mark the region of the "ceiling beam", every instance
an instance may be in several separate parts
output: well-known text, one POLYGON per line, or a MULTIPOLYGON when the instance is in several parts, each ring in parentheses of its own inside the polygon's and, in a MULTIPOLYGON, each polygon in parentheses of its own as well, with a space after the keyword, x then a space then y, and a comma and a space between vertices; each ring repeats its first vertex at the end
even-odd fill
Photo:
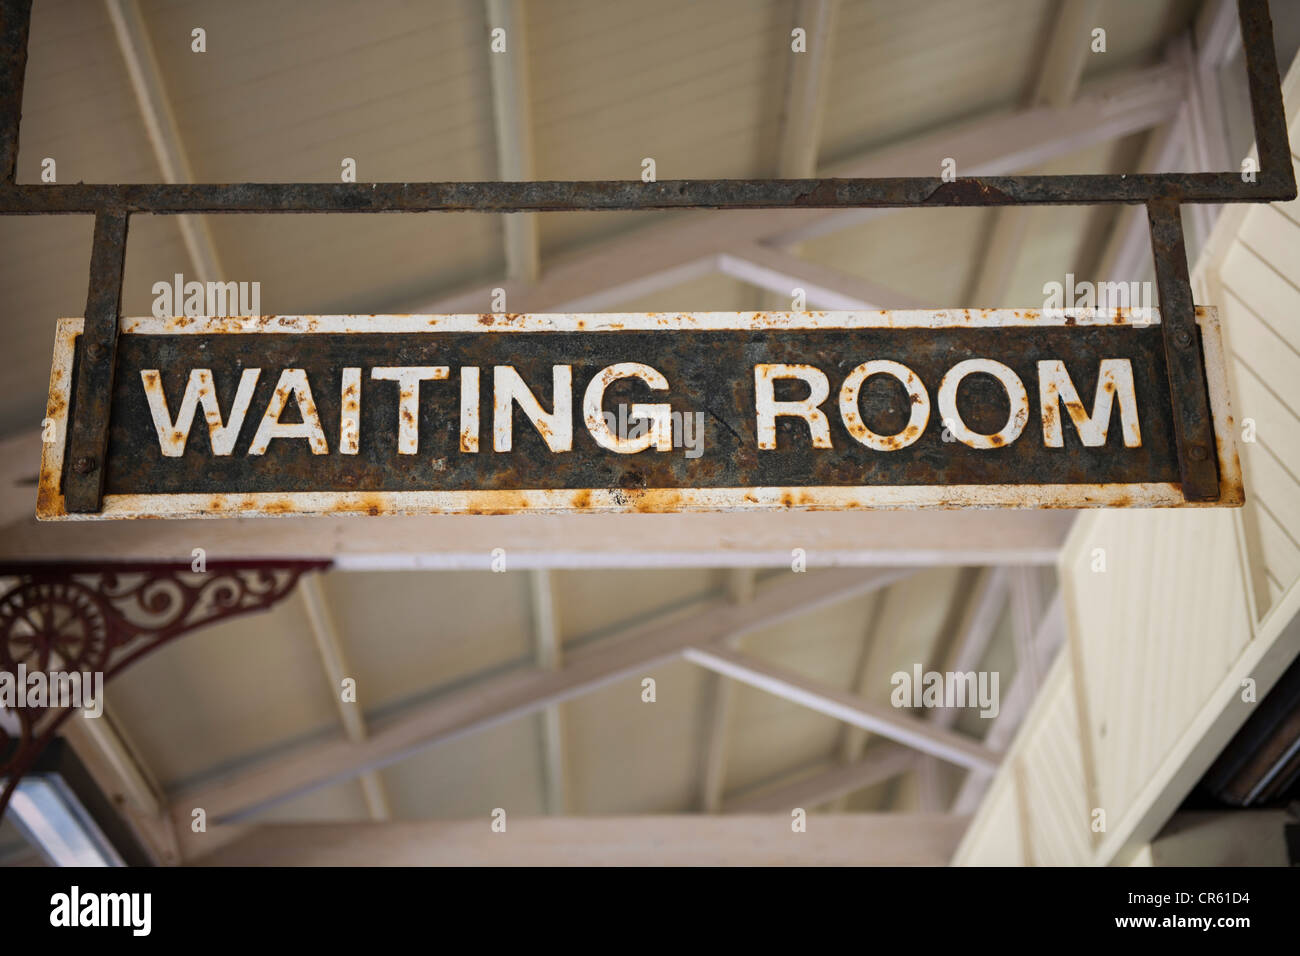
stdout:
POLYGON ((775 787, 768 787, 728 799, 723 808, 724 813, 743 813, 788 812, 797 807, 809 809, 825 805, 860 790, 881 783, 902 773, 914 766, 918 755, 910 748, 890 742, 873 745, 864 756, 849 764, 834 764, 823 770, 775 787))
MULTIPOLYGON (((1118 282, 1138 281, 1152 269, 1149 224, 1145 206, 1139 204, 1120 207, 1100 258, 1097 271, 1101 281, 1118 282)), ((1177 117, 1149 133, 1138 164, 1138 172, 1159 172, 1172 170, 1186 148, 1187 117, 1181 112, 1177 117)))
POLYGON ((450 866, 483 865, 518 866, 601 866, 620 865, 721 866, 800 865, 808 866, 923 865, 947 865, 969 821, 958 816, 911 814, 863 814, 811 816, 805 833, 792 833, 789 814, 736 816, 605 816, 574 818, 508 817, 506 832, 492 832, 489 819, 387 823, 314 823, 272 824, 250 827, 219 850, 194 862, 201 866, 450 866))
MULTIPOLYGON (((211 520, 38 522, 34 516, 34 491, 24 485, 13 490, 23 517, 0 529, 0 561, 107 560, 191 561, 194 546, 204 546, 208 560, 268 557, 328 558, 337 570, 490 570, 493 548, 506 548, 512 571, 531 568, 790 567, 793 547, 804 548, 809 567, 1054 563, 1074 516, 1064 511, 901 511, 547 515, 359 517, 272 517, 211 520)), ((25 460, 39 466, 39 452, 28 447, 25 460)))
MULTIPOLYGON (((1009 586, 1009 570, 1003 567, 983 568, 975 585, 974 593, 955 637, 951 643, 941 671, 964 672, 976 670, 985 655, 1007 601, 1009 586)), ((951 727, 957 717, 957 712, 949 708, 937 708, 930 718, 939 726, 951 727)))
POLYGON ((182 859, 180 841, 161 789, 146 763, 119 729, 111 710, 107 709, 99 718, 87 719, 74 716, 64 722, 59 733, 83 764, 94 782, 108 799, 141 846, 156 865, 170 866, 179 864, 182 859))
MULTIPOLYGON (((885 590, 873 602, 865 625, 851 687, 859 696, 866 696, 870 688, 870 676, 873 670, 873 658, 890 594, 885 590)), ((865 730, 849 724, 842 724, 839 729, 838 748, 838 759, 841 766, 853 765, 860 762, 869 736, 865 730)), ((837 797, 833 810, 839 812, 847 811, 848 792, 837 797)))
MULTIPOLYGON (((535 180, 535 169, 528 71, 528 51, 523 0, 485 0, 489 29, 502 28, 505 32, 506 47, 504 52, 488 52, 499 179, 507 182, 535 180)), ((538 223, 536 213, 510 213, 502 216, 507 279, 528 281, 536 280, 540 270, 538 223)))
MULTIPOLYGON (((824 175, 849 178, 915 174, 922 169, 938 170, 939 159, 946 156, 961 157, 963 175, 982 176, 1013 173, 1123 135, 1155 126, 1173 116, 1180 105, 1185 85, 1183 69, 1165 64, 1123 73, 1085 86, 1083 94, 1065 108, 1039 107, 995 115, 919 137, 826 168, 824 175)), ((536 283, 511 279, 503 284, 513 311, 546 312, 613 288, 624 287, 722 254, 741 242, 770 240, 783 246, 848 227, 876 214, 889 214, 892 210, 774 210, 685 212, 556 261, 536 283)), ((437 294, 394 310, 421 313, 474 313, 488 310, 495 283, 450 294, 437 294)))
MULTIPOLYGON (((717 674, 708 674, 707 711, 705 719, 705 742, 699 803, 702 813, 717 813, 721 809, 725 785, 728 732, 734 697, 734 684, 717 674)), ((751 602, 756 592, 756 571, 750 567, 728 570, 726 585, 728 597, 733 604, 742 605, 751 602)), ((742 638, 737 637, 728 642, 739 649, 742 638)))
MULTIPOLYGON (((119 48, 123 57, 141 116, 164 183, 193 183, 195 179, 169 99, 147 26, 135 0, 104 0, 119 48)), ((219 256, 209 227, 202 217, 190 215, 176 215, 175 220, 198 281, 220 280, 223 275, 219 256)))
POLYGON ((373 729, 362 743, 342 738, 306 744, 178 795, 171 807, 176 820, 188 820, 192 808, 203 807, 212 823, 234 820, 309 791, 388 765, 443 742, 516 719, 623 679, 642 676, 645 669, 679 658, 688 647, 702 647, 855 597, 909 573, 904 569, 833 569, 814 574, 792 575, 768 587, 743 607, 718 599, 690 619, 645 625, 571 653, 562 671, 522 670, 495 677, 426 702, 373 729))
MULTIPOLYGON (((977 671, 986 654, 1008 599, 1010 573, 1006 567, 981 569, 967 600, 961 618, 949 643, 945 657, 938 670, 943 673, 967 673, 977 671)), ((918 790, 922 810, 938 812, 945 802, 940 792, 941 785, 940 770, 936 757, 923 757, 916 763, 918 790)), ((929 711, 925 717, 937 726, 951 728, 960 714, 956 708, 939 707, 929 711)), ((962 591, 959 587, 956 597, 961 598, 962 591)))
MULTIPOLYGON (((1194 171, 1216 172, 1233 171, 1239 168, 1238 161, 1229 155, 1227 127, 1219 81, 1220 56, 1224 55, 1224 37, 1221 31, 1207 37, 1207 41, 1220 47, 1197 50, 1193 29, 1171 43, 1171 55, 1175 62, 1188 69, 1187 94, 1180 115, 1185 133, 1187 167, 1194 171)), ((1189 232, 1189 254, 1195 257, 1205 245, 1215 222, 1222 210, 1222 205, 1190 204, 1187 213, 1189 232)))
POLYGON ((834 269, 801 259, 788 252, 754 243, 746 243, 716 257, 719 272, 774 293, 778 297, 780 309, 791 309, 790 300, 796 287, 804 289, 807 309, 824 310, 846 310, 913 309, 923 307, 919 301, 872 282, 834 269))
MULTIPOLYGON (((984 745, 1001 753, 1007 751, 1035 696, 1034 680, 1031 674, 1018 670, 1009 689, 1002 697, 999 710, 984 738, 984 745)), ((1064 642, 1066 625, 1061 594, 1058 590, 1043 614, 1034 639, 1035 656, 1046 666, 1053 660, 1057 651, 1064 642)), ((951 810, 957 814, 972 813, 978 807, 993 775, 983 770, 973 770, 967 774, 954 799, 951 810)))
MULTIPOLYGON (((923 169, 939 170, 939 159, 950 156, 959 161, 958 172, 964 176, 991 176, 1020 173, 1105 142, 1156 126, 1175 115, 1183 101, 1187 71, 1182 66, 1167 62, 1158 65, 1126 71, 1084 84, 1075 100, 1065 107, 1037 106, 989 115, 918 136, 859 157, 830 165, 821 174, 831 177, 882 176, 911 176, 923 169)), ((889 208, 811 210, 770 233, 748 237, 784 246, 841 231, 876 217, 900 212, 889 208)))
MULTIPOLYGON (((544 780, 547 811, 556 816, 568 815, 569 809, 568 767, 565 729, 561 703, 550 703, 541 712, 544 780)), ((562 667, 562 647, 551 572, 545 568, 529 571, 530 600, 537 667, 542 670, 557 671, 562 667)))
POLYGON ((1041 599, 1033 571, 1027 568, 1017 568, 1009 571, 1010 579, 1010 594, 1011 622, 1016 661, 1017 674, 1024 674, 1028 678, 1031 696, 1036 696, 1041 682, 1043 670, 1037 644, 1037 636, 1042 627, 1043 611, 1041 599))
POLYGON ((1196 53, 1196 65, 1199 70, 1216 70, 1226 65, 1242 52, 1242 43, 1237 0, 1206 0, 1202 4, 1193 27, 1193 37, 1196 53))
MULTIPOLYGON (((794 26, 804 31, 804 49, 800 52, 789 49, 786 58, 788 64, 781 116, 775 177, 782 179, 810 178, 816 175, 834 45, 834 31, 839 12, 840 0, 796 0, 794 26)), ((756 299, 759 310, 792 310, 791 298, 795 287, 808 288, 797 281, 761 270, 756 273, 750 263, 722 258, 719 263, 738 267, 737 271, 720 270, 761 290, 756 299), (770 281, 755 281, 759 276, 770 281)), ((861 305, 825 305, 809 291, 807 308, 870 308, 869 299, 857 299, 861 305)), ((845 301, 856 301, 850 295, 845 301)))
POLYGON ((794 26, 805 29, 806 51, 801 53, 791 52, 783 105, 779 159, 776 177, 784 180, 815 177, 833 54, 834 32, 839 10, 839 0, 799 0, 794 26))
MULTIPOLYGON (((364 741, 368 735, 360 703, 344 701, 342 693, 343 681, 356 673, 347 662, 334 617, 324 590, 322 574, 307 574, 300 578, 297 589, 302 601, 331 696, 337 709, 347 738, 356 744, 364 741)), ((381 822, 392 818, 385 789, 378 771, 370 771, 359 775, 358 780, 366 806, 372 820, 381 822)))
MULTIPOLYGON (((1096 26, 1100 0, 1064 0, 1057 9, 1057 15, 1035 87, 1027 105, 1063 109, 1076 97, 1089 52, 1090 30, 1096 26)), ((1027 207, 1009 207, 992 210, 993 226, 979 258, 964 302, 975 307, 1000 307, 1004 304, 1031 221, 1031 210, 1027 207)), ((961 168, 962 158, 957 156, 961 175, 969 175, 961 168)))
POLYGON ((894 708, 880 705, 851 693, 759 659, 721 647, 691 646, 684 653, 686 659, 721 674, 819 712, 966 768, 996 769, 1001 756, 973 740, 948 730, 934 727, 920 718, 901 713, 894 708))

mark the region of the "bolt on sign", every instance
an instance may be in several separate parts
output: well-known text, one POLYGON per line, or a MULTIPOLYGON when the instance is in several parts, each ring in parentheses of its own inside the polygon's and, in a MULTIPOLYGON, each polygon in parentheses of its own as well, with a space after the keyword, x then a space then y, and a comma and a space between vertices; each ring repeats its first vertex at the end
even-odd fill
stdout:
POLYGON ((121 320, 110 406, 101 512, 70 514, 60 488, 69 470, 94 471, 100 463, 65 456, 82 319, 59 323, 48 407, 56 440, 44 446, 37 514, 43 519, 272 514, 472 513, 690 510, 1241 505, 1243 497, 1216 313, 1196 310, 1215 448, 1190 447, 1218 464, 1218 499, 1188 502, 1182 493, 1175 422, 1159 316, 1156 312, 976 310, 872 312, 131 318, 121 320))

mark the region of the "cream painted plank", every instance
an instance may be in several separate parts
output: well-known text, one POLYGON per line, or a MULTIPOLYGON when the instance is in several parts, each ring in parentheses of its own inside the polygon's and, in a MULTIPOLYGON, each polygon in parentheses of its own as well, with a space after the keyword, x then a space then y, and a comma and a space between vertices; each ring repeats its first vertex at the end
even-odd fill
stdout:
POLYGON ((1272 608, 1281 600, 1286 590, 1271 574, 1267 574, 1266 580, 1269 596, 1269 607, 1272 608))
POLYGON ((1252 368, 1239 362, 1237 381, 1238 392, 1233 409, 1240 420, 1252 417, 1256 423, 1256 440, 1267 446, 1292 475, 1300 477, 1300 420, 1260 378, 1252 368))
POLYGON ((1258 514, 1259 541, 1268 572, 1284 587, 1290 587, 1300 576, 1300 548, 1295 541, 1282 527, 1274 516, 1265 508, 1260 508, 1258 514))
POLYGON ((1025 847, 1022 839, 1021 816, 1010 773, 996 776, 976 816, 953 856, 953 864, 960 866, 1018 866, 1025 864, 1025 847))
MULTIPOLYGON (((1292 159, 1293 169, 1299 181, 1300 179, 1300 157, 1294 151, 1295 144, 1300 143, 1300 120, 1296 120, 1289 130, 1291 142, 1293 148, 1292 159)), ((1300 227, 1300 199, 1284 203, 1274 203, 1275 207, 1300 227)))
POLYGON ((1238 237, 1281 274, 1290 277, 1300 277, 1300 226, 1270 205, 1251 208, 1238 237))
POLYGON ((1068 655, 1062 655, 1045 680, 1036 708, 1036 720, 1025 732, 1015 748, 1023 769, 1027 813, 1036 863, 1042 865, 1081 865, 1088 861, 1090 854, 1090 818, 1072 681, 1073 677, 1068 655))
POLYGON ((1287 529, 1293 537, 1300 536, 1300 481, 1285 469, 1268 447, 1257 443, 1243 443, 1240 447, 1243 458, 1243 472, 1247 485, 1247 507, 1257 506, 1262 502, 1281 526, 1287 529))
MULTIPOLYGON (((1289 280, 1271 267, 1251 248, 1240 242, 1233 242, 1220 271, 1220 282, 1237 300, 1255 313, 1255 320, 1270 329, 1277 338, 1289 342, 1292 350, 1296 349, 1300 336, 1294 330, 1294 323, 1288 319, 1300 313, 1300 275, 1289 280)), ((1233 321, 1229 328, 1229 337, 1236 348, 1238 322, 1233 321)))
MULTIPOLYGON (((1300 389, 1292 384, 1300 382, 1300 354, 1294 351, 1229 291, 1224 296, 1230 304, 1228 313, 1234 325, 1232 344, 1232 357, 1240 367, 1236 376, 1239 395, 1243 393, 1241 379, 1247 375, 1256 383, 1269 383, 1268 392, 1279 412, 1298 418, 1297 408, 1300 404, 1300 389)), ((1233 404, 1239 422, 1252 417, 1243 410, 1237 401, 1233 404)), ((1239 444, 1248 444, 1239 437, 1239 444)))
POLYGON ((1093 750, 1097 757, 1099 799, 1110 817, 1123 812, 1175 740, 1191 713, 1229 666, 1248 629, 1244 595, 1234 584, 1239 578, 1232 514, 1214 510, 1190 517, 1155 511, 1099 514, 1067 546, 1076 569, 1070 577, 1077 613, 1093 750), (1107 546, 1107 573, 1090 572, 1090 554, 1095 546, 1107 546), (1171 662, 1180 658, 1198 663, 1172 680, 1171 662), (1184 557, 1197 555, 1193 564, 1184 557))

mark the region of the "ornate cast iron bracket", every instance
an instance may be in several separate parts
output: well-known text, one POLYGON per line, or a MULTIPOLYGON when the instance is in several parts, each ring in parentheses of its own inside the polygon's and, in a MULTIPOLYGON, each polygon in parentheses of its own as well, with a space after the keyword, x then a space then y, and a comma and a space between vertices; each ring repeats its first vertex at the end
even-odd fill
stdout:
MULTIPOLYGON (((329 560, 213 562, 200 572, 185 564, 57 564, 0 568, 0 577, 17 579, 0 598, 0 671, 17 677, 21 664, 26 674, 44 673, 47 687, 52 672, 102 673, 104 682, 152 650, 180 636, 228 618, 268 609, 291 594, 301 574, 329 567, 329 560)), ((0 778, 8 777, 0 797, 0 817, 21 778, 75 708, 56 705, 49 695, 42 706, 18 706, 8 711, 8 727, 0 722, 0 778)))

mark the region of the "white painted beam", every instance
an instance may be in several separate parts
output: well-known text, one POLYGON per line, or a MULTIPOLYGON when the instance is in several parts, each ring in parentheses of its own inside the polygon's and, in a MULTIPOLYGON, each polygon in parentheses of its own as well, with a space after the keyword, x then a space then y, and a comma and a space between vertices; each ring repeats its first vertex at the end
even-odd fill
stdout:
POLYGON ((864 699, 856 695, 750 656, 719 647, 694 646, 685 650, 684 656, 694 663, 816 711, 964 767, 991 770, 998 766, 998 755, 963 735, 929 725, 926 721, 864 699))
MULTIPOLYGON (((1145 204, 1121 206, 1099 262, 1098 276, 1101 281, 1118 282, 1138 281, 1146 271, 1151 262, 1149 222, 1145 204)), ((1186 115, 1180 113, 1176 118, 1150 132, 1138 164, 1137 172, 1167 172, 1173 170, 1186 147, 1187 125, 1186 115)))
POLYGON ((727 813, 789 813, 797 807, 809 810, 850 795, 859 790, 881 783, 906 771, 916 764, 918 755, 912 750, 899 744, 887 742, 872 747, 864 756, 850 764, 836 764, 824 770, 773 788, 764 788, 752 794, 743 794, 728 800, 722 809, 727 813))
MULTIPOLYGON (((145 128, 164 183, 193 183, 193 173, 170 103, 148 30, 136 0, 104 0, 119 48, 122 54, 145 128)), ((198 281, 223 279, 220 260, 209 228, 200 216, 179 215, 174 217, 198 281)))
MULTIPOLYGON (((965 672, 977 669, 984 657, 1007 601, 1010 574, 1006 568, 997 567, 982 569, 971 600, 955 638, 952 642, 942 671, 965 672)), ((956 721, 957 711, 946 708, 935 709, 931 719, 941 726, 950 726, 956 721)))
MULTIPOLYGON (((1171 43, 1171 57, 1188 71, 1186 101, 1180 113, 1186 134, 1187 166, 1194 171, 1219 172, 1239 170, 1238 161, 1229 155, 1226 120, 1218 79, 1218 66, 1213 59, 1223 52, 1222 48, 1197 51, 1192 30, 1171 43)), ((1186 215, 1189 233, 1189 256, 1193 261, 1205 245, 1223 206, 1199 203, 1189 205, 1186 215)), ((1221 32, 1213 37, 1206 40, 1223 46, 1223 36, 1221 32)))
POLYGON ((1058 7, 1046 56, 1042 59, 1042 65, 1031 102, 1057 107, 1065 107, 1074 99, 1078 91, 1090 52, 1092 29, 1101 25, 1098 16, 1101 4, 1100 0, 1064 0, 1058 7))
MULTIPOLYGON (((312 635, 330 691, 348 739, 355 743, 364 741, 367 735, 365 722, 359 701, 345 702, 342 696, 342 682, 355 674, 348 664, 320 574, 306 574, 299 579, 297 590, 302 599, 312 635)), ((391 814, 384 786, 377 770, 360 774, 358 780, 368 812, 373 821, 390 820, 391 814)))
MULTIPOLYGON (((566 738, 561 703, 551 703, 541 712, 544 779, 547 809, 552 815, 563 816, 569 812, 566 738)), ((546 568, 529 571, 530 595, 534 641, 538 668, 555 672, 562 667, 562 648, 551 573, 546 568)))
POLYGON ((861 278, 799 258, 788 252, 750 242, 717 257, 717 271, 774 293, 782 310, 792 309, 791 299, 794 288, 802 288, 806 295, 806 307, 811 310, 865 310, 922 308, 922 302, 861 278))
MULTIPOLYGON (((1100 0, 1064 0, 1057 9, 1057 18, 1029 105, 1063 109, 1073 100, 1078 90, 1089 52, 1090 30, 1096 26, 1100 0)), ((1032 216, 1030 207, 1007 207, 993 209, 993 228, 985 245, 964 303, 974 307, 1002 307, 1021 252, 1032 216)), ((958 174, 964 174, 958 158, 958 174)))
POLYGON ((839 0, 800 0, 797 7, 795 25, 806 32, 806 53, 791 53, 783 105, 779 161, 776 178, 810 178, 815 175, 826 103, 833 49, 834 30, 839 10, 839 0))
MULTIPOLYGON (((860 696, 867 694, 872 668, 873 653, 890 595, 890 591, 884 591, 874 600, 865 625, 854 676, 850 686, 860 696)), ((839 763, 844 766, 855 764, 860 760, 867 742, 868 734, 864 729, 844 723, 840 728, 838 747, 839 763)), ((834 809, 840 813, 847 808, 847 793, 839 796, 834 809)))
MULTIPOLYGON (((209 560, 291 556, 332 559, 339 570, 490 569, 494 547, 508 550, 512 569, 546 568, 769 567, 790 567, 792 547, 804 548, 810 568, 833 566, 928 566, 936 564, 1053 564, 1073 520, 1072 513, 1057 511, 899 511, 748 513, 537 515, 384 517, 294 517, 97 522, 37 522, 30 488, 18 487, 19 502, 3 506, 21 510, 23 517, 0 528, 0 560, 19 562, 42 560, 118 560, 191 561, 194 546, 204 546, 209 560)), ((30 450, 24 452, 37 467, 40 455, 30 450)))
MULTIPOLYGON (((734 684, 719 675, 709 674, 708 712, 705 718, 705 743, 699 803, 702 812, 717 813, 721 809, 726 777, 728 731, 734 697, 734 684)), ((729 599, 733 604, 742 605, 752 601, 756 591, 756 571, 751 568, 730 569, 727 574, 726 587, 729 599)), ((737 638, 728 643, 739 648, 741 640, 737 638)))
MULTIPOLYGON (((1016 674, 1009 689, 1001 698, 999 712, 985 736, 984 745, 998 752, 1006 751, 1033 701, 1035 688, 1033 677, 1022 670, 1016 674)), ((1065 618, 1062 597, 1058 591, 1043 614, 1034 639, 1035 656, 1043 663, 1045 669, 1065 640, 1065 618)), ((966 776, 952 804, 952 813, 973 813, 978 806, 993 777, 989 772, 973 770, 966 776)))
POLYGON ((1206 0, 1202 4, 1193 27, 1193 37, 1196 55, 1196 65, 1199 70, 1216 70, 1226 65, 1242 52, 1242 43, 1237 0, 1206 0))
MULTIPOLYGON (((964 175, 1008 174, 1164 122, 1175 113, 1183 98, 1185 75, 1181 68, 1166 64, 1123 73, 1087 86, 1075 102, 1064 108, 1038 107, 976 120, 958 127, 929 134, 823 169, 824 176, 846 177, 914 175, 929 169, 938 176, 940 158, 955 156, 964 175)), ((624 287, 714 258, 742 242, 768 240, 787 245, 856 224, 865 216, 890 213, 886 210, 787 209, 744 211, 692 211, 556 261, 536 283, 508 279, 503 286, 514 311, 553 312, 565 303, 586 302, 608 289, 624 287)), ((482 312, 488 310, 496 283, 446 295, 434 295, 394 311, 424 313, 482 312)))
MULTIPOLYGON (((947 865, 969 820, 946 815, 866 814, 811 816, 805 833, 792 834, 789 814, 711 817, 694 815, 566 818, 508 817, 505 833, 493 833, 486 813, 482 819, 388 823, 325 823, 275 824, 246 828, 222 848, 195 862, 199 865, 242 866, 746 866, 781 865, 828 866, 901 865, 947 865)), ((208 835, 213 844, 224 841, 218 826, 208 835)))
POLYGON ((1037 694, 1044 670, 1037 646, 1037 637, 1042 625, 1043 612, 1041 600, 1031 569, 1019 568, 1010 571, 1010 595, 1011 619, 1017 670, 1017 674, 1023 674, 1028 678, 1031 696, 1037 694))
POLYGON ((688 647, 702 647, 855 597, 907 573, 905 569, 835 569, 813 574, 794 574, 767 587, 750 603, 740 607, 721 599, 708 603, 707 609, 689 619, 645 625, 572 653, 562 671, 525 670, 490 679, 422 704, 376 728, 361 742, 339 739, 307 744, 178 796, 171 806, 175 819, 188 821, 191 807, 205 807, 210 823, 232 820, 286 799, 391 764, 434 745, 510 721, 626 678, 643 676, 646 669, 679 658, 688 647))
MULTIPOLYGON (((823 176, 850 178, 857 176, 916 176, 923 170, 938 176, 940 158, 955 158, 962 176, 990 176, 1023 173, 1055 159, 1161 124, 1176 115, 1185 97, 1186 71, 1181 65, 1166 63, 1086 83, 1075 101, 1064 107, 1038 106, 987 116, 916 138, 822 170, 823 176)), ((752 232, 748 238, 784 246, 851 228, 877 216, 893 214, 899 210, 866 208, 861 209, 809 211, 776 226, 773 232, 752 232)))
POLYGON ((178 865, 182 859, 180 842, 161 789, 147 765, 119 729, 110 708, 99 717, 88 719, 76 714, 64 722, 59 733, 83 764, 96 784, 113 805, 143 849, 157 865, 178 865))
MULTIPOLYGON (((488 52, 499 175, 501 181, 530 181, 536 178, 535 171, 528 70, 528 53, 523 0, 485 0, 489 29, 504 29, 506 44, 505 52, 488 52)), ((540 260, 537 217, 535 213, 511 213, 502 215, 507 273, 509 279, 532 281, 538 277, 540 260)))
MULTIPOLYGON (((941 668, 941 672, 964 673, 977 671, 986 653, 1008 600, 1011 573, 1005 568, 982 568, 969 601, 941 668)), ((922 809, 930 811, 940 811, 944 802, 940 794, 940 769, 935 757, 923 757, 917 762, 918 788, 922 809)), ((956 708, 939 707, 928 712, 927 719, 939 727, 952 727, 960 714, 956 708)))

